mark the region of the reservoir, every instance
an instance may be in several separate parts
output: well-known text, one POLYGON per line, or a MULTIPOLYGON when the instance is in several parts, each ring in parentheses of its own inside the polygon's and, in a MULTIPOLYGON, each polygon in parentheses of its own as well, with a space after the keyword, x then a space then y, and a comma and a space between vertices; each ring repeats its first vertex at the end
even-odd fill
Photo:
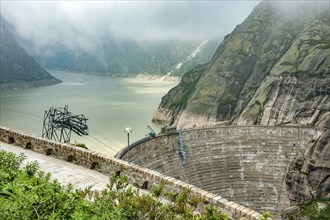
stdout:
POLYGON ((44 112, 49 110, 50 107, 63 107, 67 104, 69 111, 76 115, 81 114, 88 118, 87 123, 89 130, 89 136, 78 136, 72 131, 71 142, 85 143, 89 149, 109 155, 113 155, 122 148, 127 145, 127 134, 123 131, 127 127, 131 127, 133 132, 130 136, 130 143, 145 137, 149 132, 146 126, 150 125, 158 134, 162 126, 151 122, 152 117, 160 102, 162 97, 173 87, 178 83, 174 82, 159 81, 131 78, 120 78, 106 77, 58 71, 48 71, 54 76, 62 80, 64 82, 52 86, 15 90, 2 91, 0 97, 1 104, 0 115, 0 125, 20 130, 40 136, 42 135, 42 131, 44 112))

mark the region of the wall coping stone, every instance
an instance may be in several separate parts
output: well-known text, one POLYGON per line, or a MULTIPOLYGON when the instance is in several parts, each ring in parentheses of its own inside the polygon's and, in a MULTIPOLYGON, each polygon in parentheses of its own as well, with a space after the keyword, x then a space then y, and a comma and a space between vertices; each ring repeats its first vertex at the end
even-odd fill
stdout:
POLYGON ((213 199, 214 201, 222 199, 222 196, 218 195, 216 195, 213 199))
MULTIPOLYGON (((259 128, 264 129, 262 128, 271 129, 312 129, 321 131, 325 132, 326 128, 318 127, 313 127, 301 125, 285 125, 275 126, 253 125, 249 125, 245 126, 237 125, 231 125, 227 126, 219 125, 212 125, 210 126, 202 126, 194 128, 191 128, 181 129, 181 133, 184 134, 192 132, 201 131, 207 131, 217 129, 225 130, 246 128, 254 128, 258 129, 259 128)), ((120 159, 128 152, 132 149, 146 142, 155 140, 162 139, 167 135, 161 134, 153 138, 151 137, 145 137, 121 149, 115 156, 115 157, 120 159)), ((174 135, 178 135, 175 133, 168 135, 169 136, 174 135)), ((245 131, 249 131, 248 129, 245 131)), ((206 142, 205 145, 207 145, 206 142)))
POLYGON ((244 216, 247 216, 250 211, 251 213, 251 209, 245 207, 241 210, 241 214, 244 216))

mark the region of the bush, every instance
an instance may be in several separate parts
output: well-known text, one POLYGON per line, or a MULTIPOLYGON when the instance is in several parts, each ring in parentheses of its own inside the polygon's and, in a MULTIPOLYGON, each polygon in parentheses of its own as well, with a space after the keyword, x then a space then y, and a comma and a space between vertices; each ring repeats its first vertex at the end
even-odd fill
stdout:
POLYGON ((76 142, 72 145, 85 149, 87 149, 89 148, 85 145, 87 144, 81 143, 79 143, 75 141, 76 142))
POLYGON ((216 219, 221 220, 229 218, 224 214, 218 211, 214 206, 208 205, 201 213, 192 214, 200 200, 200 198, 190 196, 190 190, 184 190, 178 193, 164 193, 164 183, 154 187, 150 194, 140 193, 138 189, 129 186, 127 177, 121 177, 115 174, 110 177, 108 187, 100 192, 95 192, 91 190, 91 186, 84 189, 74 190, 71 184, 67 186, 61 186, 56 180, 50 181, 50 175, 38 170, 38 162, 28 163, 25 167, 20 168, 21 164, 24 159, 24 155, 17 155, 10 153, 0 151, 0 219, 92 219, 181 219, 216 219), (166 194, 171 196, 174 202, 168 202, 164 203, 159 197, 166 194))
POLYGON ((288 219, 292 220, 301 219, 307 219, 307 218, 311 220, 325 220, 330 219, 330 201, 327 199, 313 199, 313 200, 305 204, 300 205, 300 208, 298 212, 288 216, 288 219), (322 206, 318 206, 322 204, 322 206))
POLYGON ((260 215, 259 220, 267 220, 268 218, 272 218, 272 214, 269 212, 263 212, 261 216, 260 215))

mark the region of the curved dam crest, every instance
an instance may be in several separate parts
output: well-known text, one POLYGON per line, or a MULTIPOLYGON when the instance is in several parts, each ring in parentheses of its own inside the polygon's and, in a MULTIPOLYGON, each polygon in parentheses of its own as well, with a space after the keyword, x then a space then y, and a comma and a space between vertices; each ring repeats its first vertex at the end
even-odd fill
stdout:
POLYGON ((252 209, 259 211, 269 211, 277 213, 290 206, 289 193, 285 181, 286 175, 290 164, 298 155, 303 155, 308 146, 313 142, 323 133, 324 129, 305 127, 293 127, 235 126, 227 126, 223 127, 213 127, 182 130, 183 149, 186 153, 186 164, 183 166, 183 159, 178 142, 178 137, 177 133, 155 137, 154 139, 146 138, 144 142, 140 141, 137 145, 132 144, 129 148, 124 149, 116 156, 133 164, 147 168, 188 183, 210 192, 220 195, 228 200, 233 201, 252 209))
POLYGON ((98 171, 106 175, 112 175, 114 174, 127 176, 130 184, 143 190, 149 190, 153 188, 153 186, 165 183, 164 188, 164 192, 179 192, 183 190, 188 190, 191 195, 200 197, 203 200, 200 202, 201 206, 205 206, 207 204, 212 204, 219 208, 219 210, 228 214, 229 219, 243 219, 241 220, 252 219, 257 220, 261 214, 253 210, 231 201, 229 201, 221 196, 201 189, 192 185, 168 176, 163 175, 158 172, 138 166, 116 158, 92 151, 42 138, 36 136, 31 134, 0 126, 0 150, 2 150, 2 142, 10 144, 8 146, 14 145, 25 149, 21 150, 32 151, 51 157, 51 160, 60 160, 65 161, 90 169, 98 171))
MULTIPOLYGON (((328 162, 329 154, 327 145, 330 132, 323 129, 308 127, 264 127, 258 126, 240 127, 236 126, 220 127, 207 127, 181 131, 183 146, 178 145, 178 134, 175 128, 168 132, 155 138, 147 137, 129 146, 118 153, 116 158, 95 152, 41 138, 34 135, 0 126, 0 137, 1 141, 84 167, 96 170, 106 175, 118 174, 127 176, 132 185, 145 190, 150 190, 155 185, 165 182, 165 192, 177 192, 184 189, 188 189, 192 195, 201 196, 203 205, 211 203, 215 205, 222 211, 228 214, 230 219, 259 219, 261 211, 267 210, 276 213, 275 219, 280 218, 281 211, 289 206, 293 196, 304 196, 304 191, 299 186, 294 188, 298 193, 290 191, 290 187, 307 181, 305 177, 317 176, 318 187, 316 194, 327 195, 330 170, 328 162), (300 161, 301 158, 309 160, 310 164, 300 161), (182 160, 186 155, 186 163, 182 160), (291 185, 288 187, 288 177, 291 185), (118 157, 128 161, 119 160, 118 157)), ((311 193, 309 188, 306 193, 311 193)))

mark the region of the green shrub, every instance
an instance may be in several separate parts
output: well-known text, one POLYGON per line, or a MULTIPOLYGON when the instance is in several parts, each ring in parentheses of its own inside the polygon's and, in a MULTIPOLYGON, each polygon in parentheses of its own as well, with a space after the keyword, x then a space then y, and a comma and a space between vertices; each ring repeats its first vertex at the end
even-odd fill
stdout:
POLYGON ((85 145, 87 144, 81 143, 79 143, 75 141, 76 142, 72 145, 82 148, 87 149, 89 148, 85 145))
POLYGON ((138 189, 129 186, 127 177, 114 174, 109 179, 109 183, 106 188, 100 192, 95 192, 91 190, 92 186, 82 189, 74 190, 71 184, 64 186, 60 185, 58 181, 50 179, 50 175, 38 170, 38 162, 29 163, 20 169, 21 164, 24 159, 24 155, 16 155, 2 151, 0 152, 0 219, 80 219, 90 219, 94 220, 103 219, 158 219, 162 220, 173 219, 216 219, 221 220, 228 219, 228 216, 220 212, 213 206, 207 205, 203 211, 197 214, 192 214, 201 198, 191 196, 189 188, 177 193, 165 193, 164 190, 165 183, 154 186, 150 194, 140 193, 138 189), (159 197, 163 195, 171 196, 174 202, 170 202, 162 203, 159 197))
POLYGON ((159 184, 154 186, 153 186, 151 190, 151 194, 156 197, 160 197, 162 193, 164 188, 164 184, 162 183, 159 184))
POLYGON ((300 211, 292 216, 291 215, 291 219, 302 219, 307 217, 312 220, 325 220, 330 219, 330 201, 325 199, 315 199, 303 205, 300 205, 300 211), (323 203, 325 206, 325 207, 321 209, 317 207, 319 203, 323 203))
POLYGON ((267 220, 268 218, 272 218, 273 215, 269 212, 265 211, 267 212, 263 212, 261 216, 260 215, 259 220, 267 220))

